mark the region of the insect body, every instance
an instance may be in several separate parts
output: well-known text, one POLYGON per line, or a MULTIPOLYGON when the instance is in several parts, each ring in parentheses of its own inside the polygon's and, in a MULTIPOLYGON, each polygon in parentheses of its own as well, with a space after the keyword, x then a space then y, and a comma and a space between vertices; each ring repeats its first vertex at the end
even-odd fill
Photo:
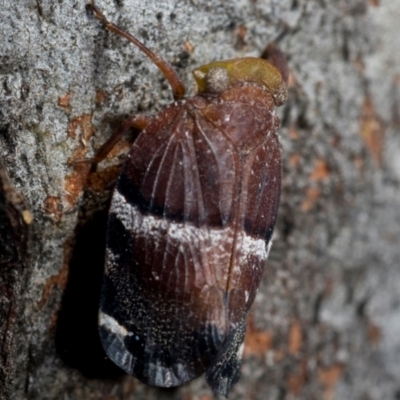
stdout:
POLYGON ((95 163, 99 162, 128 127, 145 127, 129 152, 116 184, 109 213, 105 271, 102 289, 99 319, 100 337, 106 353, 118 366, 147 384, 162 387, 179 386, 205 372, 207 382, 213 390, 227 396, 232 385, 239 379, 242 347, 247 317, 259 284, 270 245, 279 202, 281 179, 281 157, 277 131, 280 123, 273 107, 286 101, 286 87, 278 70, 266 61, 255 58, 236 59, 209 64, 193 71, 201 93, 191 98, 184 98, 183 86, 171 67, 134 38, 107 21, 92 3, 91 8, 108 29, 123 35, 140 47, 160 68, 171 83, 176 101, 153 118, 133 116, 97 153, 95 163))

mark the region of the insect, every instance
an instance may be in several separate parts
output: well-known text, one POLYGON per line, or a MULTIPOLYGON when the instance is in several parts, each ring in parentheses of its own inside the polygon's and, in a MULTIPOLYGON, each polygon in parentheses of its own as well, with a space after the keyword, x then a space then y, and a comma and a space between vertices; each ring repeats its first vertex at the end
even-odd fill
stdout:
POLYGON ((279 202, 281 182, 281 153, 277 132, 280 122, 273 108, 285 102, 287 95, 286 85, 278 68, 263 59, 245 58, 214 62, 198 68, 193 72, 200 93, 193 97, 184 99, 185 88, 172 67, 135 38, 110 22, 92 2, 88 6, 107 29, 126 38, 142 50, 159 68, 170 83, 175 101, 154 117, 133 114, 122 126, 98 151, 93 161, 96 166, 130 127, 143 129, 133 144, 121 170, 113 193, 108 222, 105 269, 102 287, 99 317, 99 332, 105 352, 114 363, 146 384, 161 387, 179 386, 205 373, 207 383, 216 392, 226 396, 240 377, 241 354, 247 317, 258 288, 270 246, 279 202))

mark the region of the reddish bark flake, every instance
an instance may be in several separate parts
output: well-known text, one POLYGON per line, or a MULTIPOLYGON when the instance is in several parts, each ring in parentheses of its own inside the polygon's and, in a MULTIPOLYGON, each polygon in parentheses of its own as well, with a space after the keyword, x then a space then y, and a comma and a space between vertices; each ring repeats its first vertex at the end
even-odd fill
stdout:
POLYGON ((334 394, 334 390, 338 380, 339 380, 343 373, 344 369, 344 364, 337 363, 329 367, 321 368, 318 373, 318 380, 322 385, 324 389, 323 394, 323 400, 335 400, 334 394))
POLYGON ((58 102, 58 106, 64 109, 66 110, 64 111, 70 112, 71 110, 70 101, 72 94, 71 92, 68 92, 64 95, 59 97, 58 102))
POLYGON ((302 332, 302 328, 299 320, 294 320, 291 325, 290 327, 289 334, 289 353, 296 356, 298 354, 302 344, 303 337, 302 332))
POLYGON ((321 190, 315 187, 311 187, 307 189, 306 193, 306 197, 303 201, 300 207, 303 212, 309 212, 315 205, 321 194, 321 190))
POLYGON ((371 97, 367 95, 364 100, 362 107, 360 119, 360 135, 368 151, 369 151, 377 166, 380 167, 382 163, 382 156, 384 141, 385 126, 382 120, 377 113, 371 97))
POLYGON ((325 160, 320 159, 316 161, 315 167, 309 177, 309 180, 314 181, 321 181, 329 177, 330 173, 329 168, 325 160))
POLYGON ((255 356, 260 357, 264 357, 266 352, 272 348, 273 344, 273 336, 271 332, 265 330, 261 330, 256 327, 254 321, 253 315, 251 315, 248 321, 245 339, 244 344, 244 357, 255 356))

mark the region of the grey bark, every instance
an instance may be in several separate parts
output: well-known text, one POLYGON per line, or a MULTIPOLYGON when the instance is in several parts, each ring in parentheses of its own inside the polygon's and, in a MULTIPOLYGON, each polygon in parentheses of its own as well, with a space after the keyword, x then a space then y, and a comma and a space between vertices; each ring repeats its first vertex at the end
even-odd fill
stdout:
MULTIPOLYGON (((231 399, 400 399, 400 265, 400 127, 400 54, 398 47, 400 8, 397 1, 247 0, 178 1, 98 0, 98 4, 110 19, 134 34, 174 64, 192 94, 195 88, 189 70, 211 61, 247 55, 258 56, 270 41, 280 38, 278 46, 288 54, 291 73, 289 100, 279 111, 282 118, 281 136, 284 164, 283 195, 271 254, 248 328, 241 380, 232 390, 231 399)), ((21 194, 34 217, 30 230, 29 251, 20 245, 27 228, 25 219, 12 213, 15 205, 0 182, 1 245, 10 246, 0 256, 0 399, 207 399, 213 396, 202 377, 177 390, 165 391, 145 386, 133 378, 120 374, 101 354, 96 333, 96 313, 109 183, 114 179, 120 158, 107 161, 102 172, 87 183, 85 165, 69 165, 68 160, 91 156, 123 118, 136 111, 154 114, 172 100, 167 82, 146 58, 122 39, 107 33, 85 9, 85 1, 32 1, 2 2, 0 18, 0 152, 15 191, 21 194)))

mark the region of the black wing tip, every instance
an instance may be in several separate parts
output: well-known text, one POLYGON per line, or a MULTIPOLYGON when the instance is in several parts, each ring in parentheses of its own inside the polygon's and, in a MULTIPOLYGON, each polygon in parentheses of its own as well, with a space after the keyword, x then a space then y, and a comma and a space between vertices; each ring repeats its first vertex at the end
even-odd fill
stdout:
POLYGON ((243 345, 246 323, 246 318, 238 327, 228 339, 218 358, 215 361, 211 367, 206 370, 206 381, 212 390, 216 393, 228 398, 231 388, 239 381, 241 374, 241 369, 243 345))
POLYGON ((104 350, 107 355, 116 365, 127 373, 134 376, 142 382, 150 386, 162 388, 172 388, 180 386, 198 377, 202 373, 190 367, 185 363, 170 359, 167 364, 158 352, 156 348, 150 355, 145 352, 146 343, 146 339, 140 337, 123 326, 118 323, 113 317, 101 312, 99 320, 99 333, 102 345, 104 350))
POLYGON ((215 367, 212 371, 206 373, 206 381, 212 390, 216 393, 222 395, 226 398, 228 398, 232 387, 234 385, 238 382, 241 374, 240 372, 241 360, 236 359, 227 361, 226 364, 219 365, 215 367))

